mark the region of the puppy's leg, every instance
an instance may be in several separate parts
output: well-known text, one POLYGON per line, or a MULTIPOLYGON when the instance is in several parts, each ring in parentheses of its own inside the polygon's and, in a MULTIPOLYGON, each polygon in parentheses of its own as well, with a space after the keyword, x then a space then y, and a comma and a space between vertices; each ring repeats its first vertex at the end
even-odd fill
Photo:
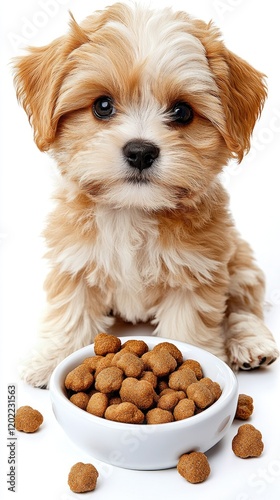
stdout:
POLYGON ((67 273, 61 273, 55 268, 50 274, 46 281, 47 296, 48 300, 47 310, 43 321, 38 344, 23 365, 21 375, 25 381, 36 387, 44 387, 48 386, 50 375, 59 362, 76 350, 91 343, 96 333, 104 331, 113 324, 114 319, 107 316, 108 308, 104 305, 105 301, 100 291, 93 287, 89 287, 82 272, 74 276, 67 273))
POLYGON ((227 356, 225 350, 222 322, 224 311, 224 300, 222 296, 219 301, 218 294, 213 291, 208 294, 206 288, 204 288, 204 294, 205 298, 200 294, 186 290, 178 289, 170 289, 165 296, 159 305, 151 311, 154 316, 153 324, 157 324, 154 334, 164 337, 181 341, 195 345, 211 352, 223 360, 227 362, 227 356))
POLYGON ((236 251, 229 264, 230 281, 229 296, 227 307, 226 334, 226 348, 228 355, 230 364, 235 368, 250 369, 258 367, 261 365, 269 365, 280 355, 273 337, 271 333, 264 323, 263 318, 264 278, 262 271, 255 265, 250 247, 247 243, 238 238, 236 251))

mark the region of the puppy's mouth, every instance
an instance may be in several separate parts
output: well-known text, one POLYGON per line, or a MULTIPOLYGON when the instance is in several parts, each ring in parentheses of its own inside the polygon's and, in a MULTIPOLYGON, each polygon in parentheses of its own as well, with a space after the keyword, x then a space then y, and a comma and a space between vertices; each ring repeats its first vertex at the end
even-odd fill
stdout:
POLYGON ((134 173, 127 174, 125 180, 126 182, 130 184, 142 186, 140 185, 147 185, 151 183, 151 177, 144 172, 132 172, 134 173))

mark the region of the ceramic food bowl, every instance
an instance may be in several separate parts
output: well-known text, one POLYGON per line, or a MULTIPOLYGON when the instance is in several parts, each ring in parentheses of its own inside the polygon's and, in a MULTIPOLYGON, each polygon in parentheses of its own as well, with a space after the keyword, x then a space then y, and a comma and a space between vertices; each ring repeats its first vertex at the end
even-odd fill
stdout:
POLYGON ((66 375, 87 357, 94 355, 92 345, 80 349, 61 362, 54 371, 50 383, 50 393, 54 413, 58 422, 71 440, 86 453, 97 459, 112 465, 130 469, 145 470, 154 470, 170 468, 176 466, 181 455, 191 451, 198 451, 205 452, 222 439, 230 427, 234 418, 238 399, 238 387, 237 380, 233 372, 223 361, 206 351, 185 343, 151 336, 133 337, 120 337, 122 343, 128 340, 144 340, 151 350, 156 344, 165 341, 171 342, 181 350, 184 360, 189 358, 198 361, 201 365, 205 376, 220 384, 222 391, 220 398, 211 406, 202 412, 184 420, 161 424, 127 424, 108 420, 93 415, 79 408, 69 401, 64 385, 66 375))

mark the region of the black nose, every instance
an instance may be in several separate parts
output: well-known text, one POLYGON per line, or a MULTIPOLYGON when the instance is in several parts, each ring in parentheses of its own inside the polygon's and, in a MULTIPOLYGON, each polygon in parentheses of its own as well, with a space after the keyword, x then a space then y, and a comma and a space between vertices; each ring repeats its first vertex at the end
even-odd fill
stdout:
POLYGON ((127 143, 123 148, 123 153, 128 164, 132 167, 136 168, 141 171, 144 169, 150 168, 158 157, 160 152, 159 148, 153 143, 142 140, 132 140, 127 143))

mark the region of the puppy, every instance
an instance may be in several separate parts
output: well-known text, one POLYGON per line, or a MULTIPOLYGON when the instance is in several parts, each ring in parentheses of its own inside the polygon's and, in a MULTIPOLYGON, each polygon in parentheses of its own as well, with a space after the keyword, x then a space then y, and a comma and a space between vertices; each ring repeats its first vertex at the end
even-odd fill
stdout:
POLYGON ((217 177, 230 158, 241 160, 250 147, 250 137, 266 97, 264 76, 226 48, 216 27, 170 9, 154 11, 138 6, 130 7, 119 3, 89 17, 79 26, 72 17, 69 32, 46 46, 30 49, 29 55, 17 59, 15 81, 18 98, 25 110, 33 127, 35 141, 40 151, 48 151, 56 161, 61 178, 55 197, 57 206, 50 215, 45 233, 51 269, 46 281, 47 308, 37 348, 23 370, 23 379, 35 386, 46 386, 53 369, 62 359, 77 349, 91 343, 96 333, 109 330, 116 315, 131 323, 150 321, 155 327, 154 335, 187 342, 209 350, 235 368, 249 369, 273 363, 279 353, 272 335, 263 322, 264 276, 255 263, 250 246, 240 238, 228 210, 228 196, 217 177))

